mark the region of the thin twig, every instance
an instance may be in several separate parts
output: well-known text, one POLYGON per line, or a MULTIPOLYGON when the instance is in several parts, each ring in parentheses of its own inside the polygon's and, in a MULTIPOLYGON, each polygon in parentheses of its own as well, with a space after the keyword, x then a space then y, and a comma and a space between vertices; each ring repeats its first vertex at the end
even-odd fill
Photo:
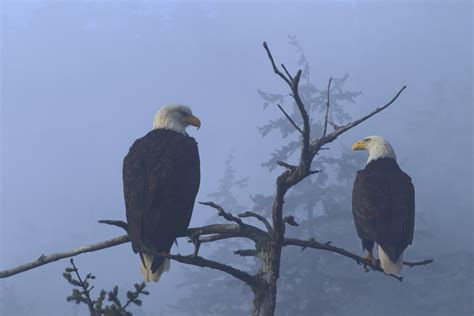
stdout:
POLYGON ((254 256, 254 257, 258 255, 257 251, 254 249, 240 249, 242 250, 238 250, 234 251, 234 254, 245 257, 248 256, 254 256))
POLYGON ((100 220, 97 222, 104 224, 106 224, 119 227, 123 229, 128 233, 128 225, 126 222, 119 220, 100 220))
POLYGON ((268 232, 270 232, 272 231, 272 227, 268 221, 261 215, 251 211, 247 211, 245 212, 238 215, 238 216, 242 218, 249 217, 254 217, 260 221, 264 224, 268 232))
POLYGON ((210 202, 198 202, 199 204, 211 207, 217 210, 218 211, 218 215, 224 217, 226 220, 235 222, 239 225, 244 225, 244 223, 238 218, 232 215, 231 213, 225 212, 223 208, 217 204, 209 201, 210 202))
POLYGON ((339 126, 330 120, 328 120, 328 124, 332 126, 331 127, 334 129, 332 130, 336 130, 340 128, 340 126, 339 126))
POLYGON ((275 163, 278 165, 288 169, 292 171, 296 169, 297 167, 297 166, 289 164, 283 161, 279 160, 275 163))
POLYGON ((282 62, 281 66, 284 70, 286 74, 291 81, 293 81, 293 78, 283 63, 282 62))
POLYGON ((403 264, 409 266, 411 268, 417 266, 425 265, 433 263, 434 260, 432 259, 428 259, 426 260, 425 260, 417 262, 412 262, 404 261, 403 264))
POLYGON ((289 216, 284 217, 283 221, 291 226, 299 226, 299 225, 295 220, 293 215, 289 215, 289 216))
POLYGON ((327 132, 327 128, 329 112, 330 100, 330 88, 332 80, 332 76, 329 80, 327 90, 327 104, 325 118, 324 128, 323 133, 323 137, 325 137, 327 132))
POLYGON ((293 120, 282 107, 280 104, 277 104, 278 107, 283 113, 290 122, 300 134, 304 135, 303 131, 293 120))
POLYGON ((292 80, 286 77, 285 76, 277 67, 275 63, 272 55, 270 51, 266 42, 263 42, 263 46, 267 53, 267 55, 271 62, 272 67, 275 73, 279 76, 291 87, 292 85, 292 80))

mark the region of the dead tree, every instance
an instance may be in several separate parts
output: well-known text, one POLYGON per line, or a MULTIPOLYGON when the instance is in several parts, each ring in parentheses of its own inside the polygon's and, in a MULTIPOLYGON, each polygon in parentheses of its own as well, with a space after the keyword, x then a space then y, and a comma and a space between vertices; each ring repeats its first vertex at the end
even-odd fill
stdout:
MULTIPOLYGON (((275 195, 271 212, 273 218, 269 219, 257 213, 248 211, 235 216, 218 205, 212 202, 199 202, 215 209, 229 224, 216 224, 187 229, 181 236, 189 238, 194 245, 194 252, 188 255, 156 253, 145 249, 141 249, 146 253, 167 258, 186 264, 214 269, 224 272, 240 280, 250 287, 254 295, 253 306, 253 315, 264 316, 274 315, 276 305, 277 283, 280 272, 280 264, 283 247, 299 247, 303 250, 309 248, 323 250, 339 254, 356 262, 371 267, 373 271, 384 273, 383 269, 377 264, 375 265, 356 254, 335 246, 330 242, 321 242, 314 239, 303 240, 287 237, 285 233, 285 225, 299 226, 292 215, 283 216, 285 196, 289 189, 296 185, 304 179, 321 171, 311 169, 314 157, 328 144, 333 142, 341 135, 390 106, 407 87, 403 86, 389 102, 358 119, 341 126, 337 126, 328 120, 330 108, 329 92, 331 79, 328 83, 327 107, 324 119, 324 129, 322 135, 311 135, 309 115, 301 98, 298 91, 302 70, 298 70, 293 76, 282 63, 280 71, 267 45, 264 41, 263 45, 274 72, 288 87, 302 118, 303 126, 298 126, 284 110, 281 106, 278 106, 285 116, 301 135, 301 150, 298 162, 294 164, 278 160, 277 164, 286 170, 279 175, 276 181, 275 195), (230 238, 246 238, 254 243, 255 248, 237 250, 233 253, 240 256, 249 256, 257 258, 260 262, 260 268, 257 273, 252 274, 223 263, 207 259, 198 255, 201 244, 230 238), (250 217, 256 219, 263 224, 262 228, 247 223, 243 220, 250 217), (332 127, 332 131, 328 131, 328 124, 332 127)), ((61 259, 78 255, 82 253, 100 250, 129 242, 128 236, 124 235, 116 238, 94 244, 81 247, 71 251, 49 255, 42 255, 35 261, 4 271, 0 271, 0 278, 5 278, 61 259)), ((127 231, 127 225, 124 221, 104 220, 101 223, 119 226, 127 231)), ((433 263, 431 259, 418 262, 403 262, 410 267, 433 263)), ((393 275, 387 275, 401 281, 403 278, 393 275)))

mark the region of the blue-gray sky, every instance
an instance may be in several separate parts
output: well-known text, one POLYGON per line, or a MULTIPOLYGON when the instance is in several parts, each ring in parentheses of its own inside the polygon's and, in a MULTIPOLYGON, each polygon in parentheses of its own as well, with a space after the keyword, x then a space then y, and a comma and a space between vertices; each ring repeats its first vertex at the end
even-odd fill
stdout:
MULTIPOLYGON (((154 113, 162 104, 179 102, 190 105, 202 121, 202 129, 189 131, 199 142, 203 176, 198 200, 204 200, 216 187, 229 152, 235 149, 236 167, 242 176, 250 176, 249 186, 242 196, 272 191, 275 176, 259 165, 280 142, 276 135, 261 139, 256 128, 281 114, 273 107, 264 111, 256 89, 286 93, 285 86, 272 72, 261 43, 267 41, 276 59, 285 63, 291 70, 296 70, 296 52, 288 43, 288 34, 296 35, 310 63, 314 81, 324 88, 329 77, 349 74, 348 87, 363 92, 356 105, 348 105, 348 112, 357 117, 386 102, 405 84, 409 86, 394 106, 337 140, 334 149, 368 135, 380 134, 392 142, 405 170, 411 174, 417 189, 417 210, 428 215, 437 233, 433 244, 449 235, 455 241, 452 247, 473 250, 472 157, 472 74, 473 68, 472 1, 255 1, 192 2, 188 1, 3 1, 1 9, 1 173, 0 270, 47 254, 116 236, 121 231, 95 223, 100 218, 124 218, 121 176, 122 160, 132 142, 150 129, 154 113), (434 205, 443 206, 442 212, 429 213, 434 205)), ((64 298, 71 291, 60 274, 68 262, 64 260, 6 280, 42 315, 62 315, 73 311, 64 298), (44 295, 32 295, 39 287, 44 295)), ((127 244, 116 248, 79 257, 77 261, 82 269, 98 274, 98 287, 109 287, 115 283, 124 288, 140 280, 138 260, 127 244)), ((176 263, 171 272, 150 289, 156 299, 171 300, 177 293, 181 267, 176 263)), ((191 225, 201 225, 214 214, 206 208, 196 207, 191 225)), ((145 298, 145 310, 152 307, 145 298)))

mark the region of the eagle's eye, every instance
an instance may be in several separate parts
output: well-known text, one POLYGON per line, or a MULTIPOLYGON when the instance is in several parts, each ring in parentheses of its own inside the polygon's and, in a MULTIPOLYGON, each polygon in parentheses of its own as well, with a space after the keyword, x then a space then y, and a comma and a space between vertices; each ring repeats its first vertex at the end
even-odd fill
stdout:
POLYGON ((367 143, 370 142, 371 139, 369 138, 365 138, 363 141, 367 143))

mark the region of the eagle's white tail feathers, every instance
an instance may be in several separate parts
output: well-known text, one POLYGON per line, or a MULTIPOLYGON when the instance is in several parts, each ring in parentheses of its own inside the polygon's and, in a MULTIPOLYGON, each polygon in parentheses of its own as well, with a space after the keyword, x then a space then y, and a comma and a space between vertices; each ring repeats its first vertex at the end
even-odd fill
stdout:
POLYGON ((162 274, 170 270, 170 261, 169 259, 165 259, 162 264, 155 273, 152 273, 151 268, 151 267, 153 260, 153 256, 145 254, 143 254, 143 257, 145 262, 146 268, 141 262, 140 265, 140 270, 144 277, 144 281, 147 282, 152 282, 150 281, 158 282, 162 274))
POLYGON ((382 269, 388 274, 392 274, 397 275, 401 272, 403 265, 403 251, 397 260, 396 262, 391 261, 389 257, 383 250, 380 246, 381 245, 377 245, 378 247, 378 251, 379 257, 381 264, 382 269))

